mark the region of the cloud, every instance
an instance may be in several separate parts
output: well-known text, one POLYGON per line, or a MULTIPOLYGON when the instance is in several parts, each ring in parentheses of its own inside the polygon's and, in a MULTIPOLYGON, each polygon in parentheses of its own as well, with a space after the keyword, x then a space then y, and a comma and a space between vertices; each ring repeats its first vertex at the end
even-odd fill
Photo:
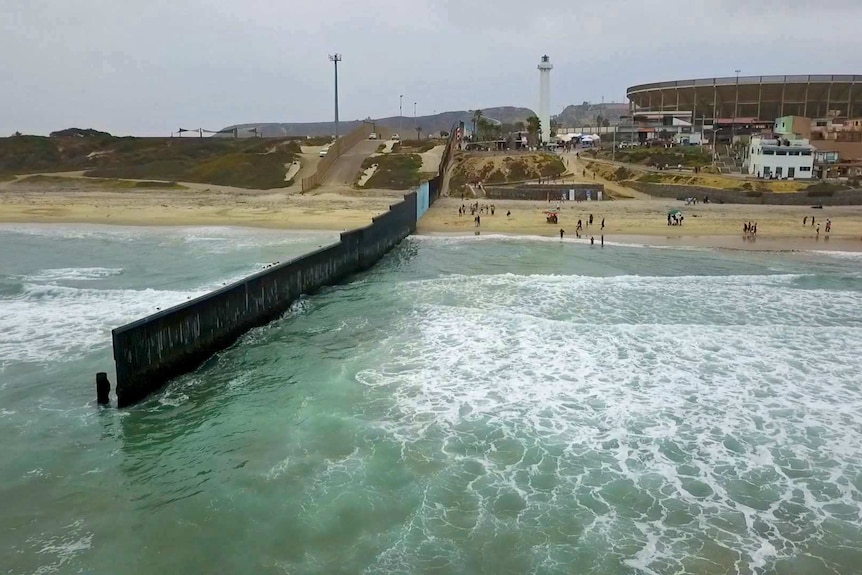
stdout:
POLYGON ((71 3, 48 0, 4 0, 0 18, 0 75, 4 79, 3 105, 0 109, 0 135, 19 130, 38 134, 70 126, 93 127, 121 134, 165 135, 179 126, 217 128, 239 122, 324 120, 332 117, 332 66, 326 55, 338 51, 344 55, 339 74, 342 118, 397 115, 399 94, 405 94, 405 114, 416 101, 419 113, 507 105, 536 106, 538 59, 547 52, 555 66, 552 76, 552 110, 583 101, 624 100, 626 86, 652 81, 732 75, 737 68, 745 75, 828 73, 860 73, 862 1, 834 0, 818 9, 801 0, 604 0, 600 2, 556 0, 528 3, 518 0, 327 0, 312 2, 273 0, 77 0, 71 3))

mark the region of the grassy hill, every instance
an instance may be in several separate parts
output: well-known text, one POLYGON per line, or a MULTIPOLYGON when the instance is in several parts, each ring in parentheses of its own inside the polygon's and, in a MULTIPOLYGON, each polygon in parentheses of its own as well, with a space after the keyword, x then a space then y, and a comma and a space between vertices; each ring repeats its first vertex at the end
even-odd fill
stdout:
POLYGON ((193 182, 258 189, 284 187, 292 183, 284 180, 286 171, 285 164, 292 162, 300 151, 298 143, 289 140, 269 139, 240 140, 207 138, 117 138, 107 135, 89 137, 54 137, 20 136, 0 139, 0 177, 45 172, 84 171, 85 175, 94 177, 193 182))

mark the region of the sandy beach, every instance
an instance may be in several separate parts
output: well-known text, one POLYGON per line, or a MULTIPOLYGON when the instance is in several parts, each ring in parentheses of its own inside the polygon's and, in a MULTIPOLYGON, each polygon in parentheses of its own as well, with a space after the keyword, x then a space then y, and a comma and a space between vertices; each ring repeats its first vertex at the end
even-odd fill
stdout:
POLYGON ((253 190, 204 184, 182 183, 184 189, 117 189, 100 185, 98 181, 70 176, 64 183, 47 185, 6 182, 0 183, 0 223, 91 223, 125 225, 229 225, 301 230, 326 230, 341 231, 367 225, 372 217, 388 209, 389 205, 400 200, 404 192, 342 189, 326 189, 303 195, 294 188, 269 190, 253 190))
MULTIPOLYGON (((478 229, 470 213, 459 217, 458 206, 471 202, 452 198, 441 198, 420 220, 417 232, 424 234, 454 233, 458 234, 491 233, 553 237, 559 237, 560 228, 566 231, 566 238, 574 238, 578 219, 583 221, 582 238, 595 237, 597 243, 603 234, 606 241, 638 242, 647 238, 652 245, 674 245, 766 250, 798 250, 805 249, 862 250, 862 206, 832 207, 817 209, 806 207, 763 205, 701 204, 686 206, 681 201, 660 199, 593 202, 565 202, 561 203, 558 225, 547 224, 544 211, 557 208, 557 203, 507 200, 494 201, 495 215, 482 214, 478 229), (667 212, 675 207, 685 215, 682 226, 667 226, 667 212), (749 221, 758 225, 756 239, 744 238, 743 224, 749 221), (819 239, 815 228, 809 224, 812 217, 821 224, 819 239), (825 221, 832 220, 832 233, 825 234, 825 221), (588 225, 589 215, 593 214, 593 225, 588 225), (804 217, 808 217, 808 225, 803 226, 804 217), (605 228, 600 227, 604 218, 605 228)), ((491 205, 491 201, 480 201, 480 205, 491 205)))
MULTIPOLYGON (((298 230, 324 230, 341 231, 363 226, 402 197, 402 192, 331 187, 303 195, 293 189, 260 191, 201 184, 183 184, 184 189, 118 189, 71 175, 61 184, 0 183, 0 223, 92 223, 126 225, 226 225, 298 230)), ((563 202, 558 225, 546 224, 544 210, 557 208, 555 203, 507 200, 494 201, 495 215, 482 214, 479 233, 558 237, 561 228, 573 240, 578 219, 584 222, 583 238, 605 236, 606 241, 638 242, 645 237, 653 244, 768 250, 828 249, 862 251, 862 206, 813 208, 805 207, 765 205, 699 204, 687 207, 681 201, 662 199, 634 199, 598 202, 563 202), (685 217, 683 226, 667 226, 667 211, 673 208, 680 209, 685 217), (743 237, 742 226, 747 221, 756 222, 759 230, 755 241, 743 237), (809 221, 812 216, 822 223, 819 237, 809 221), (832 219, 832 233, 825 234, 825 219, 832 219), (587 225, 591 213, 594 225, 587 225), (807 216, 809 225, 801 224, 807 216)), ((477 230, 470 214, 459 216, 458 207, 471 201, 441 197, 421 219, 417 234, 474 234, 477 230)), ((490 206, 491 201, 479 200, 481 205, 490 206)))

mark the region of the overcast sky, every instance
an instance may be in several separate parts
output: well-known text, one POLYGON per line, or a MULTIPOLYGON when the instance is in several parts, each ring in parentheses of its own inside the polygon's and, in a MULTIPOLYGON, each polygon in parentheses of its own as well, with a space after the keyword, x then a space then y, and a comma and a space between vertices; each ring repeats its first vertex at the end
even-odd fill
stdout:
POLYGON ((40 134, 67 127, 91 127, 122 135, 166 135, 179 127, 217 129, 234 123, 323 121, 333 119, 333 71, 327 55, 336 51, 344 55, 339 70, 341 119, 398 115, 399 94, 404 94, 404 114, 412 116, 414 100, 419 114, 505 105, 538 107, 538 58, 547 52, 552 61, 552 113, 558 113, 567 103, 624 101, 627 86, 653 81, 733 75, 736 68, 744 75, 862 73, 862 0, 676 0, 192 0, 0 0, 0 136, 17 131, 40 134))

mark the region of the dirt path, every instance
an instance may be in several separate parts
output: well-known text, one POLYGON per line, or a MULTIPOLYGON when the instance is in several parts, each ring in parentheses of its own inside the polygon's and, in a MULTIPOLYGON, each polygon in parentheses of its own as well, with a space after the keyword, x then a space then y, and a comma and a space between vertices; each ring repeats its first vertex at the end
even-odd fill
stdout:
POLYGON ((592 183, 597 182, 603 184, 606 190, 616 199, 629 199, 650 200, 651 196, 633 189, 608 180, 600 176, 593 174, 586 166, 584 159, 579 159, 575 153, 562 153, 561 157, 568 170, 569 174, 563 177, 563 182, 582 183, 592 183), (586 177, 583 176, 584 169, 588 171, 586 177))
POLYGON ((361 169, 361 165, 365 159, 376 151, 380 143, 378 140, 365 140, 359 142, 348 150, 327 170, 323 185, 350 186, 354 183, 361 169))
POLYGON ((424 173, 436 173, 437 171, 445 149, 445 145, 438 145, 427 152, 421 153, 420 156, 422 160, 422 164, 420 171, 424 173))

